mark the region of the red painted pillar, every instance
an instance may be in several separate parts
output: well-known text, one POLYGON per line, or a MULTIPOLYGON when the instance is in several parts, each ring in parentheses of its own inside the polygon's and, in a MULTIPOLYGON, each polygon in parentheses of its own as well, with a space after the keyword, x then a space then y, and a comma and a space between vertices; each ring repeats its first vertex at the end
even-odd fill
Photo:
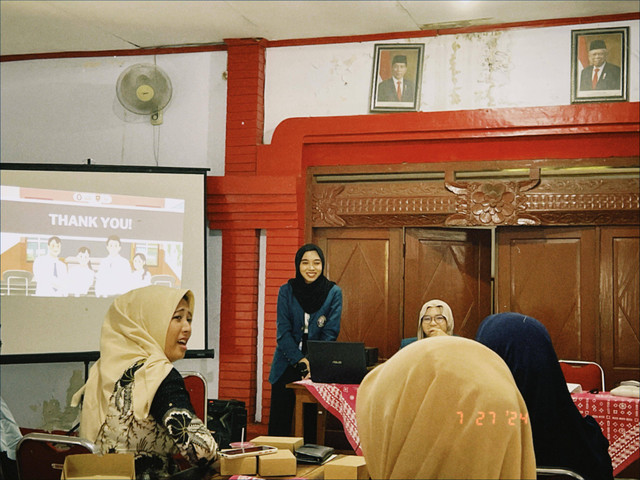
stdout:
MULTIPOLYGON (((245 402, 249 420, 255 416, 257 319, 259 246, 257 229, 245 228, 223 229, 222 250, 221 320, 219 358, 220 362, 219 399, 237 399, 245 402)), ((228 47, 227 72, 227 115, 226 138, 225 176, 229 178, 240 176, 254 176, 256 172, 257 148, 261 144, 264 121, 264 78, 266 41, 258 39, 230 39, 225 41, 228 47)))
POLYGON ((225 171, 226 175, 255 175, 258 145, 262 144, 264 123, 265 52, 267 42, 263 39, 228 39, 224 41, 228 45, 227 74, 227 112, 225 171))
POLYGON ((220 313, 221 318, 219 356, 220 361, 219 380, 219 399, 237 399, 245 402, 249 419, 253 418, 255 411, 256 381, 257 309, 258 289, 258 269, 259 259, 258 244, 259 240, 256 230, 234 230, 222 231, 222 278, 221 293, 222 299, 220 313))

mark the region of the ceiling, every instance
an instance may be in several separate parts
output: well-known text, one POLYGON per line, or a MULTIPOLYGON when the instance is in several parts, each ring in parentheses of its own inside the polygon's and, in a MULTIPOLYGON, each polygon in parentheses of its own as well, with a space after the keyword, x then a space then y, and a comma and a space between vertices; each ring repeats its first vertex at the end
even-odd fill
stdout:
POLYGON ((0 55, 37 54, 59 52, 115 50, 222 43, 225 38, 263 38, 273 41, 335 36, 365 35, 486 24, 494 24, 574 17, 585 17, 636 12, 640 11, 639 0, 607 1, 542 1, 466 1, 460 0, 430 1, 370 1, 312 0, 292 1, 247 0, 231 1, 49 1, 0 0, 0 55))

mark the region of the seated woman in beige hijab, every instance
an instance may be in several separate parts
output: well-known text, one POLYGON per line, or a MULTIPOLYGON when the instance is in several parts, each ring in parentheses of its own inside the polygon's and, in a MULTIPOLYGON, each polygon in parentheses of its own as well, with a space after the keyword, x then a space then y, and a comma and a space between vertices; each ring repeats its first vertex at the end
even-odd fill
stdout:
POLYGON ((417 340, 434 336, 453 335, 454 323, 453 315, 450 306, 444 301, 438 299, 434 299, 425 303, 422 307, 418 317, 417 336, 408 338, 402 339, 401 344, 401 348, 417 340))
POLYGON ((497 354, 473 340, 450 336, 438 336, 426 341, 418 341, 404 348, 366 376, 358 389, 356 412, 361 445, 372 479, 536 479, 534 448, 526 405, 507 366, 497 354))
POLYGON ((134 453, 136 460, 136 478, 141 479, 153 479, 165 477, 180 470, 172 458, 177 453, 206 471, 208 463, 217 457, 217 444, 208 429, 195 414, 181 376, 171 363, 184 357, 191 332, 194 297, 192 291, 154 285, 130 291, 116 298, 106 314, 102 329, 100 345, 100 358, 91 369, 87 383, 73 398, 72 405, 82 402, 80 436, 94 442, 103 453, 134 453))

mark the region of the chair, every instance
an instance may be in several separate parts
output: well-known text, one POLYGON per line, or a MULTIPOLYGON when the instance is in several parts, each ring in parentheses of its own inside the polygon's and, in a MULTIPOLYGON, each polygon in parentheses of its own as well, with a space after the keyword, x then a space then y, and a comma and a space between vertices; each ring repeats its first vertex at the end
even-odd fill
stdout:
POLYGON ((197 416, 202 420, 205 425, 207 425, 207 414, 208 396, 206 379, 199 372, 192 372, 182 372, 183 379, 191 400, 191 402, 197 416))
POLYGON ((565 468, 560 468, 536 467, 537 480, 559 480, 570 479, 585 480, 580 474, 565 468))
POLYGON ((576 383, 581 385, 583 391, 590 391, 592 390, 605 391, 605 383, 604 372, 601 366, 595 362, 576 360, 559 360, 560 365, 567 383, 576 383))
POLYGON ((69 454, 98 453, 98 449, 95 444, 85 439, 73 436, 35 432, 24 435, 18 443, 16 450, 16 457, 19 480, 60 480, 65 459, 69 454))

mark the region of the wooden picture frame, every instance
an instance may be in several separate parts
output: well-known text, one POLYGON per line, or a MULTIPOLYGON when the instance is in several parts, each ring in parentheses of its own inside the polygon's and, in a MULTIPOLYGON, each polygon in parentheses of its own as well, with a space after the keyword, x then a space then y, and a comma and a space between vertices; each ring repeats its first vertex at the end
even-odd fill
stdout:
POLYGON ((616 27, 611 28, 572 30, 571 81, 571 103, 628 101, 628 47, 629 27, 616 27), (598 71, 594 73, 596 66, 598 71))
POLYGON ((371 83, 370 112, 386 112, 417 111, 420 104, 420 95, 424 54, 424 44, 375 44, 374 49, 374 59, 371 83), (394 78, 401 81, 400 92, 394 78))

